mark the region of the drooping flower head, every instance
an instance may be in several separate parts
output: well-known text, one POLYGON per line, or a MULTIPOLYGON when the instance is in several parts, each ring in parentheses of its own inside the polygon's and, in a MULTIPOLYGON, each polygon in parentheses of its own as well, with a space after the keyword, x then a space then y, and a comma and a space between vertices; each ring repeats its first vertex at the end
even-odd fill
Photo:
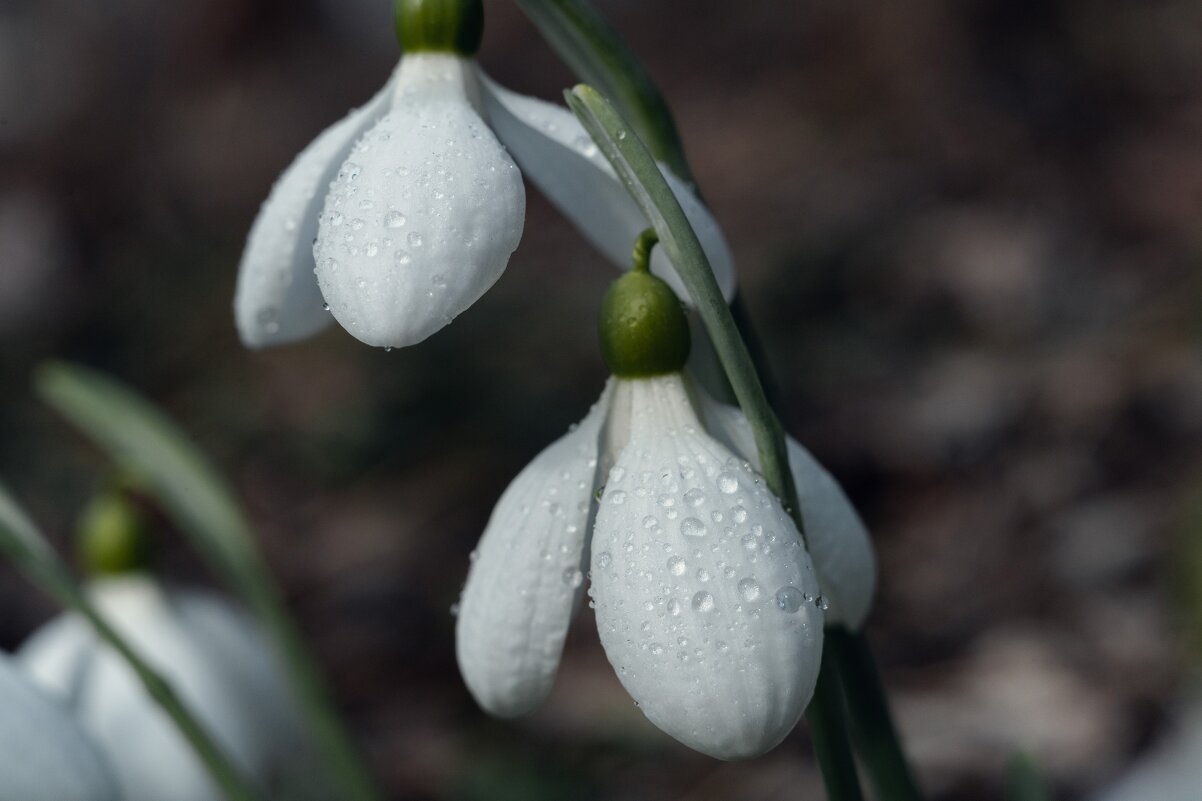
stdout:
MULTIPOLYGON (((588 574, 600 639, 623 685, 653 723, 690 747, 722 759, 747 758, 772 748, 794 727, 812 693, 819 664, 826 607, 851 626, 860 624, 872 593, 874 566, 866 534, 839 488, 818 465, 796 472, 801 491, 818 513, 803 512, 807 526, 830 526, 811 541, 826 552, 815 561, 838 568, 834 581, 816 571, 793 523, 749 461, 742 413, 713 401, 681 371, 688 352, 688 327, 676 295, 660 280, 636 269, 615 283, 604 302, 600 329, 603 353, 613 375, 597 404, 579 425, 544 451, 511 483, 496 507, 474 556, 459 608, 456 649, 463 678, 477 701, 492 714, 512 717, 534 710, 549 694, 572 615, 588 574)), ((812 459, 797 447, 790 450, 791 461, 812 459)))
MULTIPOLYGON (((474 62, 484 22, 480 0, 399 0, 396 24, 404 54, 392 76, 378 95, 318 136, 281 175, 252 227, 241 262, 235 299, 235 319, 243 341, 254 348, 302 339, 320 330, 334 318, 355 337, 373 346, 398 347, 423 341, 472 304, 500 277, 520 239, 525 218, 524 172, 608 258, 625 267, 628 245, 648 223, 575 117, 562 107, 509 92, 489 79, 474 62)), ((699 235, 729 298, 735 288, 729 249, 712 217, 683 181, 665 173, 699 235)), ((652 268, 671 282, 677 281, 668 262, 660 255, 652 268)))
MULTIPOLYGON (((92 601, 119 633, 163 676, 239 767, 275 797, 322 798, 321 784, 311 770, 311 745, 283 674, 257 626, 243 610, 214 594, 165 588, 145 570, 147 551, 137 517, 122 497, 103 496, 85 513, 80 553, 94 576, 85 587, 92 601)), ((17 652, 16 661, 33 682, 64 705, 100 748, 112 768, 124 801, 219 801, 224 797, 193 750, 164 711, 149 696, 128 663, 97 637, 89 623, 76 614, 63 614, 36 631, 17 652)))

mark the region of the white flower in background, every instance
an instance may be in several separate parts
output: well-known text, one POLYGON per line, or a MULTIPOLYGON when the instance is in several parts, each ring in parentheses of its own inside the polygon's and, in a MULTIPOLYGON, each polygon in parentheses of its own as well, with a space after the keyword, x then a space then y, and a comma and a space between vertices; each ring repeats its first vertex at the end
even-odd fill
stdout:
MULTIPOLYGON (((275 799, 307 787, 319 797, 311 782, 309 752, 303 725, 290 696, 285 680, 257 627, 242 611, 215 595, 165 589, 145 573, 130 573, 93 580, 87 590, 100 611, 146 660, 163 674, 191 710, 239 766, 275 799)), ((93 739, 104 749, 121 787, 123 801, 220 801, 223 796, 172 721, 150 697, 125 661, 97 638, 86 620, 66 613, 35 632, 19 651, 16 659, 34 681, 64 702, 93 739)))
POLYGON ((109 767, 90 737, 81 730, 68 711, 38 688, 4 655, 0 653, 0 799, 7 801, 117 801, 121 798, 109 767))
POLYGON ((1169 734, 1156 743, 1115 781, 1093 797, 1095 801, 1196 801, 1202 794, 1202 696, 1195 695, 1191 698, 1184 698, 1177 706, 1169 734))
MULTIPOLYGON (((353 335, 371 346, 398 347, 423 341, 472 304, 500 277, 521 236, 526 211, 522 175, 533 181, 594 245, 619 266, 627 266, 629 245, 648 222, 579 123, 567 109, 507 91, 486 77, 472 57, 480 42, 482 11, 479 0, 402 0, 397 5, 397 26, 405 56, 377 96, 319 135, 280 176, 251 229, 240 267, 234 305, 237 326, 245 345, 257 347, 304 339, 326 326, 332 316, 353 335)), ((731 255, 717 223, 682 180, 666 175, 708 254, 728 300, 735 290, 731 255)), ((687 297, 665 256, 657 254, 652 269, 687 297)))
POLYGON ((823 622, 859 627, 872 598, 876 567, 867 534, 840 488, 800 445, 790 443, 790 456, 810 543, 809 555, 792 521, 753 468, 755 449, 743 413, 715 402, 680 371, 688 352, 687 327, 672 291, 644 274, 632 272, 615 284, 657 283, 661 301, 680 318, 658 332, 655 349, 632 349, 633 361, 604 341, 612 329, 602 324, 603 349, 615 376, 586 418, 532 461, 503 492, 475 552, 457 615, 457 655, 464 681, 482 708, 504 718, 533 711, 550 692, 572 615, 589 571, 600 639, 622 683, 651 721, 687 746, 722 759, 746 758, 768 751, 792 729, 810 699, 819 669, 823 622))

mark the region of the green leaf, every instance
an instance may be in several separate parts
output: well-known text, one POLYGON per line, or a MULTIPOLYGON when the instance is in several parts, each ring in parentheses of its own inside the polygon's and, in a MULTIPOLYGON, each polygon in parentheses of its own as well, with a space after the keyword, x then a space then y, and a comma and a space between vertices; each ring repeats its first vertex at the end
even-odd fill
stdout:
POLYGON ((594 85, 613 101, 647 145, 654 157, 668 166, 676 176, 695 185, 673 117, 663 96, 644 67, 617 32, 587 0, 517 0, 518 4, 560 57, 583 83, 594 85))
POLYGON ((251 782, 245 777, 199 720, 191 713, 166 680, 135 651, 104 617, 78 586, 66 566, 4 487, 0 484, 0 554, 10 561, 33 583, 65 607, 74 611, 86 619, 100 638, 111 646, 136 674, 149 695, 173 721, 204 764, 217 785, 230 801, 258 801, 261 797, 251 782))
POLYGON ((1034 759, 1028 754, 1024 752, 1018 752, 1012 756, 1007 768, 1007 801, 1051 801, 1052 795, 1034 759))
POLYGON ((44 364, 37 373, 36 386, 41 397, 99 445, 145 491, 156 499, 176 522, 211 568, 244 598, 262 623, 289 675, 296 697, 308 716, 315 739, 346 798, 355 801, 378 801, 380 796, 367 769, 334 708, 315 660, 311 656, 256 544, 252 529, 224 480, 185 433, 152 404, 109 377, 86 368, 60 363, 44 364))

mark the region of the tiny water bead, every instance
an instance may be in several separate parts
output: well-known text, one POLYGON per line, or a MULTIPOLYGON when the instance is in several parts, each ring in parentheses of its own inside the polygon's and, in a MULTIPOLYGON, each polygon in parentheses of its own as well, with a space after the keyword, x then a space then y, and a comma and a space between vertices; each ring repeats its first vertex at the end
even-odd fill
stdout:
POLYGON ((419 232, 413 231, 407 235, 407 241, 411 247, 421 247, 423 243, 423 237, 419 232))
POLYGON ((684 559, 678 556, 673 556, 666 562, 670 573, 675 576, 682 576, 687 570, 687 565, 684 559))
POLYGON ((713 595, 706 591, 700 591, 693 596, 692 603, 692 607, 695 611, 704 612, 708 612, 713 610, 715 603, 713 595))
POLYGON ((621 490, 615 490, 609 494, 609 500, 612 505, 621 505, 625 503, 627 496, 625 492, 621 490))
POLYGON ((753 602, 760 598, 762 590, 758 582, 751 577, 740 580, 737 587, 740 595, 746 602, 753 602))
POLYGON ((725 494, 733 494, 739 491, 739 482, 737 476, 729 472, 725 471, 717 475, 716 483, 720 491, 725 494))
POLYGON ((775 597, 775 602, 778 609, 788 613, 795 613, 800 610, 806 599, 803 593, 795 587, 789 586, 784 586, 777 591, 775 597))
POLYGON ((703 522, 697 518, 693 517, 688 517, 681 521, 680 528, 681 534, 688 537, 704 537, 708 532, 707 528, 703 522))
POLYGON ((574 568, 567 568, 562 575, 563 583, 572 588, 577 588, 583 583, 583 574, 581 570, 574 568))
POLYGON ((385 216, 385 225, 389 228, 399 228, 405 225, 407 220, 406 216, 402 213, 396 210, 388 212, 385 216))
POLYGON ((706 502, 706 496, 704 491, 699 488, 693 488, 684 493, 684 499, 687 504, 693 507, 698 507, 702 505, 706 502))

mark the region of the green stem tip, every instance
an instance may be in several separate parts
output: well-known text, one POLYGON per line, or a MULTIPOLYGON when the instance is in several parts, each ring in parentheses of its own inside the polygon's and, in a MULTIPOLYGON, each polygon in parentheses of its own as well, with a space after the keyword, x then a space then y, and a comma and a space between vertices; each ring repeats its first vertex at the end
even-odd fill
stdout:
POLYGON ((407 53, 426 52, 440 52, 451 53, 461 56, 472 56, 478 51, 482 40, 484 20, 482 0, 395 0, 395 22, 397 36, 403 51, 407 53))

